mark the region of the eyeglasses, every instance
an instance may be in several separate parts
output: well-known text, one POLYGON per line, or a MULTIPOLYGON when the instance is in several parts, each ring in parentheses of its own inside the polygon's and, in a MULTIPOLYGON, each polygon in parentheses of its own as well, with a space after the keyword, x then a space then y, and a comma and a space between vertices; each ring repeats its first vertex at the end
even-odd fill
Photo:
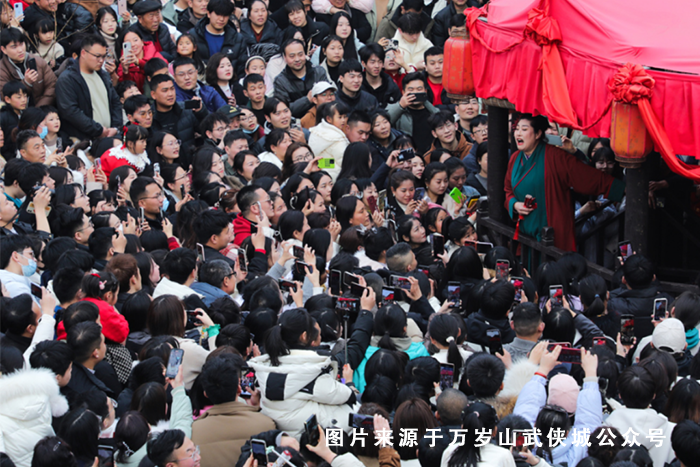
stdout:
POLYGON ((312 153, 308 152, 304 154, 293 158, 293 162, 296 163, 303 162, 307 162, 313 160, 314 156, 312 153))
POLYGON ((472 132, 472 133, 477 134, 484 134, 484 135, 488 133, 488 128, 484 128, 482 129, 474 129, 472 132))
POLYGON ((165 144, 163 145, 170 147, 177 146, 181 146, 181 140, 178 139, 165 144))
POLYGON ((84 50, 85 52, 94 57, 99 61, 104 61, 106 58, 108 54, 105 54, 101 55, 95 54, 87 50, 84 50))
POLYGON ((156 195, 149 197, 143 197, 140 199, 160 199, 164 198, 164 194, 161 192, 156 195))
POLYGON ((187 457, 179 459, 174 460, 173 462, 178 462, 188 460, 195 460, 199 455, 200 457, 200 451, 199 446, 195 446, 195 448, 191 455, 187 457))
POLYGON ((89 228, 93 228, 93 224, 92 220, 89 220, 86 226, 78 230, 79 232, 85 230, 89 228))
POLYGON ((221 132, 226 130, 228 128, 226 127, 223 126, 215 128, 212 130, 215 132, 221 132))
POLYGON ((240 121, 243 122, 251 120, 256 118, 255 115, 241 115, 240 117, 240 121))

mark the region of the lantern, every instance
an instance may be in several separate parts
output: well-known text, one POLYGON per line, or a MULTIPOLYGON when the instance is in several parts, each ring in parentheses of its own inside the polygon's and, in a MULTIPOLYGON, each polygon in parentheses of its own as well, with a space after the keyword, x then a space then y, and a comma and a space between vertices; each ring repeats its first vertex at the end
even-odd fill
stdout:
POLYGON ((644 122, 637 105, 614 101, 612 108, 611 131, 611 148, 614 152, 617 160, 623 168, 639 168, 646 159, 646 157, 653 148, 652 140, 646 129, 644 122))
POLYGON ((465 100, 469 97, 474 95, 474 87, 472 67, 472 53, 470 39, 466 28, 464 28, 446 41, 444 48, 443 85, 449 99, 460 101, 465 100))

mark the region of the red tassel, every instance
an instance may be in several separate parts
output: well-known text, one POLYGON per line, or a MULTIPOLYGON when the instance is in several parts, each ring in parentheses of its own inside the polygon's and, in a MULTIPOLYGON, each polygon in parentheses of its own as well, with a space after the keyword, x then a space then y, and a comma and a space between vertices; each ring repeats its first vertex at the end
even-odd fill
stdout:
POLYGON ((520 221, 522 220, 523 216, 521 215, 519 215, 514 234, 513 239, 517 241, 519 238, 519 229, 520 221))

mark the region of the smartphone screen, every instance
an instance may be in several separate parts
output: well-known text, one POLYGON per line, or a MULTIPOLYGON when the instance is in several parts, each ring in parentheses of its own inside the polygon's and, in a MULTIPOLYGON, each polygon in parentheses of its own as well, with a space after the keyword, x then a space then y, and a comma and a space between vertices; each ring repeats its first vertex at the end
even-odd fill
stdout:
POLYGON ((280 279, 278 283, 279 283, 280 288, 283 292, 287 292, 292 291, 296 292, 297 286, 295 282, 280 279))
POLYGON ((493 248, 493 244, 488 242, 477 242, 476 245, 476 249, 478 254, 486 254, 493 248))
POLYGON ((354 283, 353 282, 350 286, 350 294, 359 298, 361 298, 366 288, 358 284, 354 283))
POLYGON ((440 386, 443 391, 448 388, 454 388, 454 365, 449 363, 440 363, 440 386))
POLYGON ((489 340, 489 350, 492 355, 494 355, 497 353, 503 354, 503 350, 500 331, 497 329, 487 329, 486 334, 489 340))
POLYGON ((335 309, 344 315, 346 314, 351 315, 359 313, 359 301, 358 299, 342 297, 337 297, 335 309))
POLYGON ((607 345, 607 339, 604 337, 594 337, 593 340, 593 346, 597 346, 601 345, 603 346, 607 345))
POLYGON ((425 197, 425 192, 426 194, 425 188, 420 187, 415 189, 414 197, 413 199, 417 201, 420 201, 424 199, 425 197))
POLYGON ((568 347, 562 347, 558 360, 559 361, 565 363, 581 364, 581 354, 579 349, 568 347))
POLYGON ((378 210, 378 205, 376 197, 372 196, 368 196, 367 199, 368 206, 371 213, 377 212, 378 210))
POLYGON ((341 272, 338 270, 331 270, 329 279, 330 293, 332 295, 337 296, 341 295, 341 272))
POLYGON ((396 291, 392 288, 384 287, 382 290, 382 302, 385 304, 391 302, 396 301, 396 296, 395 298, 396 291))
POLYGON ((257 439, 251 439, 251 448, 254 459, 257 461, 258 466, 267 466, 268 462, 267 449, 265 441, 257 439))
POLYGON ((634 315, 621 315, 621 343, 625 345, 632 345, 634 342, 634 315))
POLYGON ((357 275, 347 272, 343 272, 343 290, 349 290, 352 283, 359 283, 359 279, 357 275))
POLYGON ((36 284, 32 283, 30 285, 31 289, 31 293, 40 300, 42 299, 42 288, 36 284))
POLYGON ((242 249, 238 249, 238 258, 239 266, 242 272, 246 272, 248 271, 247 264, 247 256, 245 250, 241 248, 242 249))
POLYGON ((654 300, 654 321, 660 321, 666 317, 667 305, 667 298, 659 298, 654 300))
POLYGON ((308 418, 304 425, 305 430, 309 440, 308 444, 312 446, 316 446, 319 442, 320 436, 318 429, 318 424, 316 415, 315 414, 308 418))
POLYGON ((447 290, 447 301, 454 303, 454 307, 457 308, 461 307, 461 282, 449 282, 447 290))
POLYGON ((98 445, 98 467, 114 467, 114 447, 107 445, 98 445))
POLYGON ((630 256, 632 255, 632 247, 631 242, 626 240, 626 241, 621 242, 618 244, 620 255, 622 258, 623 262, 630 256))
POLYGON ((514 450, 520 452, 526 447, 525 444, 526 435, 524 434, 529 430, 512 430, 514 438, 514 450))
POLYGON ((563 287, 560 285, 554 285, 549 288, 550 303, 552 308, 559 307, 563 306, 563 287))
POLYGON ((497 280, 508 280, 509 273, 510 267, 509 261, 505 260, 500 260, 496 262, 495 276, 497 280))
POLYGON ((370 415, 366 415, 354 413, 349 415, 349 424, 352 428, 357 429, 364 429, 366 432, 373 431, 374 427, 374 416, 370 415))
POLYGON ((293 247, 293 251, 294 257, 295 257, 300 260, 303 260, 304 258, 304 249, 303 247, 295 246, 293 247))
POLYGON ((392 285, 393 287, 402 289, 406 290, 410 290, 411 286, 411 285, 407 277, 393 276, 391 276, 392 280, 392 285))
POLYGON ((174 378, 177 376, 179 368, 181 364, 184 353, 184 349, 171 349, 170 353, 169 360, 165 376, 168 378, 174 378))
POLYGON ((436 258, 444 254, 445 251, 444 248, 445 243, 444 238, 441 234, 434 233, 431 240, 432 244, 433 256, 436 258))
POLYGON ((255 384, 255 371, 251 368, 243 367, 241 371, 240 383, 241 389, 241 397, 251 397, 250 389, 254 388, 255 384))
POLYGON ((523 279, 519 277, 512 277, 510 281, 513 286, 514 286, 515 290, 514 302, 519 303, 521 303, 522 299, 522 297, 523 279))

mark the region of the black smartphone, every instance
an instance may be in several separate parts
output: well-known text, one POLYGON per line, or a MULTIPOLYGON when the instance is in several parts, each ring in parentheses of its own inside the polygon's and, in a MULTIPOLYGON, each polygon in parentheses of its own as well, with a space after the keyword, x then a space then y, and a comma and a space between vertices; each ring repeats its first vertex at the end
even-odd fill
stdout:
POLYGON ((254 458, 257 462, 257 466, 267 466, 268 464, 267 447, 265 441, 257 439, 251 439, 251 450, 254 458))
POLYGON ((178 375, 179 368, 182 363, 184 353, 183 349, 172 348, 170 352, 169 359, 165 374, 166 378, 174 378, 178 375))
POLYGON ((104 445, 100 444, 98 447, 98 467, 114 467, 114 447, 109 445, 104 445))
POLYGON ((184 109, 188 109, 192 110, 198 108, 201 102, 200 100, 196 100, 192 99, 194 100, 188 100, 184 101, 184 109))
POLYGON ((487 329, 486 333, 489 343, 489 350, 492 355, 498 353, 503 355, 503 351, 501 335, 500 330, 496 329, 487 329))
POLYGON ((523 278, 519 277, 511 277, 510 283, 514 286, 515 290, 514 302, 517 303, 521 303, 522 299, 523 278))
POLYGON ((30 285, 32 295, 36 296, 40 301, 42 298, 42 288, 36 284, 32 283, 30 285))
POLYGON ((558 360, 560 362, 566 363, 581 364, 581 353, 580 349, 573 348, 566 346, 568 347, 562 347, 560 353, 558 360))
POLYGON ((251 397, 252 394, 250 390, 254 388, 256 380, 255 377, 255 371, 251 368, 247 367, 243 367, 241 370, 240 384, 241 388, 241 396, 245 398, 251 397))
POLYGON ((415 157, 415 153, 414 149, 410 148, 405 148, 407 149, 400 150, 397 156, 397 162, 402 163, 415 157))
POLYGON ((419 103, 426 102, 428 98, 428 96, 426 92, 422 92, 420 93, 412 93, 415 97, 413 103, 419 103))
POLYGON ((563 307, 563 287, 560 285, 554 285, 549 288, 550 303, 552 308, 557 307, 563 307))
POLYGON ((461 308, 461 283, 456 281, 452 282, 448 282, 447 293, 447 301, 454 303, 454 308, 461 308))
POLYGON ((329 281, 330 295, 337 296, 341 295, 341 271, 337 270, 331 270, 330 273, 329 281))
POLYGON ((448 388, 454 388, 454 365, 449 363, 440 363, 440 386, 443 391, 448 388))
POLYGON ((351 284, 360 282, 359 281, 359 279, 357 275, 345 271, 343 272, 342 291, 346 291, 350 289, 351 284))
POLYGON ((385 304, 396 301, 396 290, 393 288, 387 287, 383 287, 382 290, 382 303, 385 304))
POLYGON ((374 416, 370 415, 366 415, 354 413, 350 413, 349 416, 349 426, 353 428, 358 430, 363 429, 367 432, 373 431, 374 427, 374 416))
POLYGON ((437 258, 445 253, 444 247, 445 243, 444 236, 438 233, 434 233, 431 238, 433 257, 437 258))
POLYGON ((666 298, 658 298, 654 300, 654 311, 653 315, 654 315, 653 319, 656 321, 660 321, 666 317, 667 307, 668 303, 666 298))
POLYGON ((420 265, 417 266, 416 271, 423 273, 426 277, 430 278, 430 271, 428 266, 420 265))
POLYGON ((181 195, 181 199, 183 199, 185 198, 187 193, 186 190, 184 183, 180 188, 181 195))
POLYGON ((635 333, 634 335, 634 315, 629 314, 621 315, 621 343, 624 345, 632 345, 634 342, 635 333))
POLYGON ((335 310, 339 312, 342 315, 348 314, 349 315, 355 315, 359 313, 359 308, 360 304, 359 299, 342 297, 338 297, 336 301, 335 310))
POLYGON ((291 291, 296 292, 297 290, 297 285, 296 283, 292 281, 288 281, 283 279, 279 279, 278 282, 280 289, 284 292, 289 292, 291 291))
POLYGON ((413 199, 417 201, 421 201, 425 198, 426 192, 425 188, 419 187, 415 189, 414 195, 413 199))
POLYGON ((35 71, 37 70, 36 59, 31 57, 27 59, 27 68, 35 71))
POLYGON ((623 262, 630 256, 632 255, 632 245, 630 241, 626 240, 624 241, 623 241, 618 244, 619 252, 623 262))
POLYGON ((407 277, 395 276, 391 276, 391 286, 397 288, 406 290, 410 290, 411 286, 411 284, 407 277))
POLYGON ((350 284, 350 294, 356 297, 361 298, 366 289, 367 288, 355 283, 350 284))
POLYGON ((308 268, 309 272, 313 272, 313 266, 310 265, 302 261, 295 260, 292 270, 292 279, 295 281, 303 282, 305 277, 307 273, 306 269, 308 268))
POLYGON ((497 280, 508 280, 510 269, 510 264, 508 260, 498 260, 496 263, 495 276, 497 280))
POLYGON ((304 259, 304 249, 303 247, 295 246, 293 248, 293 254, 297 259, 302 260, 304 259))
POLYGON ((315 447, 318 443, 320 438, 319 429, 317 418, 315 414, 306 420, 304 424, 304 428, 308 438, 308 444, 315 447))
POLYGON ((247 256, 245 250, 246 249, 239 248, 238 251, 238 257, 239 267, 242 272, 248 272, 247 261, 247 256))

